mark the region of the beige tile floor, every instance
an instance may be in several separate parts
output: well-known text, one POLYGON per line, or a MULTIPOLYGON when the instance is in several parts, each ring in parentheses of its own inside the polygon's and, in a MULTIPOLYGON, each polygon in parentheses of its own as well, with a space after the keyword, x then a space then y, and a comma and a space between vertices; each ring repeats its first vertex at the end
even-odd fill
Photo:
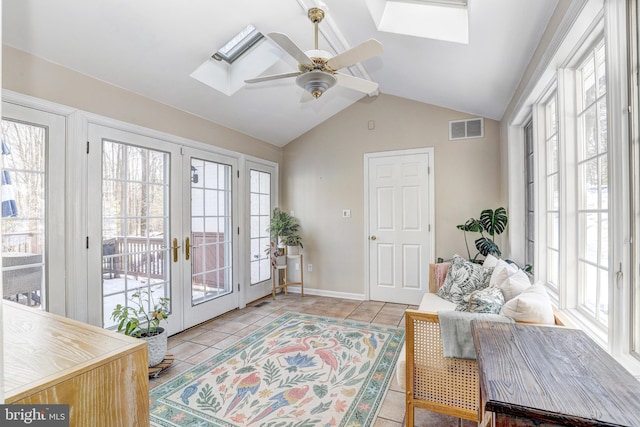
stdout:
MULTIPOLYGON (((370 301, 358 301, 326 297, 308 296, 302 297, 298 294, 278 295, 274 301, 270 296, 250 304, 246 308, 228 313, 169 338, 169 352, 174 355, 174 364, 157 378, 150 380, 150 390, 214 355, 234 342, 247 335, 281 315, 289 311, 362 321, 372 323, 404 327, 404 311, 408 308, 417 308, 416 306, 370 301), (257 307, 261 303, 267 303, 257 307)), ((405 414, 404 393, 395 380, 395 375, 373 427, 399 427, 403 425, 405 414)), ((451 427, 459 425, 457 419, 424 411, 416 410, 416 426, 425 427, 451 427)), ((473 426, 477 424, 464 421, 463 426, 473 426)))

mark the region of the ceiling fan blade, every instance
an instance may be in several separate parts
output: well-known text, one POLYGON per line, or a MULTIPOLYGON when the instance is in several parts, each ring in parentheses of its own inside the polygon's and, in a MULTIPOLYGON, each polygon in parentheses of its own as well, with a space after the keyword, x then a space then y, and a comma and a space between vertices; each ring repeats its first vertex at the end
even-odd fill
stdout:
POLYGON ((335 75, 337 78, 337 84, 343 87, 345 87, 368 94, 375 92, 378 88, 378 83, 356 77, 342 73, 336 73, 335 75))
POLYGON ((370 39, 357 46, 337 55, 334 57, 328 60, 327 65, 335 70, 338 70, 350 66, 368 59, 383 54, 383 47, 381 43, 374 39, 370 39))
POLYGON ((281 33, 274 32, 272 33, 268 33, 269 38, 281 47, 285 51, 294 58, 300 63, 307 64, 313 61, 306 55, 304 51, 299 47, 286 35, 281 33))
POLYGON ((256 78, 250 79, 245 80, 245 83, 255 83, 273 80, 287 78, 291 77, 295 77, 301 74, 301 72, 297 71, 299 72, 294 72, 274 75, 270 75, 256 78))

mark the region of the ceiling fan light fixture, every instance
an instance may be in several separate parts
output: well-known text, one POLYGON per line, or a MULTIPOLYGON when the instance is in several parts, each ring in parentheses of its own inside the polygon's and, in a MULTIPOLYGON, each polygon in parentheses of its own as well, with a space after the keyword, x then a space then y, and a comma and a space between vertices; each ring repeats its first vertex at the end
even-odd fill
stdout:
POLYGON ((321 71, 312 71, 300 75, 296 79, 296 84, 311 94, 316 99, 320 97, 324 92, 332 87, 336 84, 337 80, 333 74, 321 71))

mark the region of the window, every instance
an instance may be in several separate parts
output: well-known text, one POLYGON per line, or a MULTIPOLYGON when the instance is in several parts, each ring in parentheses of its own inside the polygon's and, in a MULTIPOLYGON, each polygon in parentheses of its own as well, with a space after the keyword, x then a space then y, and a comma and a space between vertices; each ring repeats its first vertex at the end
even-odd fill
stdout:
MULTIPOLYGON (((624 2, 597 0, 573 1, 562 18, 562 23, 549 38, 545 53, 535 64, 535 70, 521 82, 522 95, 513 100, 514 110, 505 114, 508 130, 506 143, 511 153, 509 160, 510 207, 512 223, 526 223, 525 196, 520 194, 525 185, 522 172, 525 168, 524 137, 529 117, 533 117, 535 168, 534 176, 536 209, 533 214, 536 229, 534 274, 536 279, 545 283, 556 305, 575 325, 583 330, 634 375, 640 378, 640 142, 640 91, 637 72, 640 65, 640 34, 637 0, 624 2)), ((529 241, 525 233, 512 233, 510 237, 512 256, 523 258, 529 241)))
POLYGON ((231 64, 250 48, 264 37, 251 23, 237 34, 215 53, 211 57, 219 61, 223 60, 231 64))
POLYGON ((607 131, 606 71, 604 40, 601 40, 589 53, 576 71, 577 138, 576 142, 577 222, 578 249, 579 307, 583 312, 597 321, 601 326, 606 327, 608 322, 608 173, 607 154, 608 150, 607 131))
POLYGON ((560 190, 559 186, 560 180, 558 141, 557 93, 553 92, 544 106, 544 120, 545 174, 546 203, 545 228, 546 232, 545 247, 545 260, 546 282, 548 286, 557 291, 559 280, 559 251, 560 215, 559 206, 560 190))
POLYGON ((43 126, 28 124, 10 120, 2 120, 2 151, 4 167, 2 178, 2 262, 4 298, 28 305, 41 306, 44 265, 45 241, 45 157, 45 150, 47 139, 47 129, 43 126))
POLYGON ((533 122, 530 120, 524 129, 525 153, 525 158, 524 162, 525 168, 525 219, 526 223, 525 230, 525 264, 534 265, 534 252, 535 230, 534 203, 534 178, 535 174, 534 167, 534 152, 533 129, 533 122))
POLYGON ((65 264, 68 254, 64 249, 64 241, 66 234, 64 188, 66 143, 65 138, 66 126, 65 117, 61 114, 48 112, 3 101, 0 137, 3 146, 1 158, 3 167, 2 252, 2 267, 4 298, 62 315, 68 315, 66 304, 66 277, 65 264))

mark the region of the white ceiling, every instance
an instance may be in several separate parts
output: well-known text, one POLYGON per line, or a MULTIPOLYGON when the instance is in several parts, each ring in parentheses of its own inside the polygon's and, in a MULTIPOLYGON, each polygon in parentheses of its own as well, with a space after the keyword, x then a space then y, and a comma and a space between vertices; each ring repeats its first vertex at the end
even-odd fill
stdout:
MULTIPOLYGON (((242 28, 251 22, 264 34, 271 32, 284 32, 305 51, 313 48, 313 26, 306 16, 306 8, 315 5, 315 0, 235 0, 231 1, 195 0, 182 1, 158 0, 3 0, 3 43, 77 71, 177 108, 278 146, 283 146, 366 95, 340 87, 331 88, 318 100, 300 104, 301 91, 293 79, 250 85, 229 97, 191 78, 190 74, 242 28)), ((330 38, 341 52, 372 37, 384 45, 384 54, 363 63, 367 73, 378 83, 380 92, 490 118, 500 120, 526 67, 556 5, 558 0, 469 0, 470 43, 466 45, 380 32, 376 28, 364 0, 323 0, 328 8, 327 19, 320 24, 321 28, 334 26, 339 36, 330 38)), ((296 71, 296 62, 285 54, 282 60, 262 74, 296 71)), ((332 52, 327 39, 320 37, 320 48, 332 52)))

